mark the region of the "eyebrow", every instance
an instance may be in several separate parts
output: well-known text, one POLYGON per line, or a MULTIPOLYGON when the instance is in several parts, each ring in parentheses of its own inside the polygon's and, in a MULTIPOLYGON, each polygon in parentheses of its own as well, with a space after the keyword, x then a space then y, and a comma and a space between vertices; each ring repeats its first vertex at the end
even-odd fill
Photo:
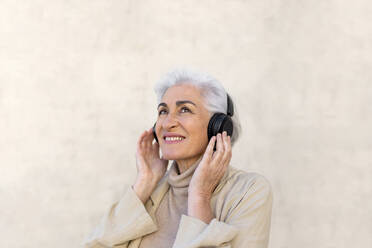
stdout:
MULTIPOLYGON (((192 104, 196 106, 196 104, 191 101, 187 100, 179 100, 181 101, 176 101, 176 106, 182 105, 183 104, 188 103, 192 104)), ((167 104, 163 102, 159 104, 157 108, 159 108, 161 106, 167 107, 167 104)))

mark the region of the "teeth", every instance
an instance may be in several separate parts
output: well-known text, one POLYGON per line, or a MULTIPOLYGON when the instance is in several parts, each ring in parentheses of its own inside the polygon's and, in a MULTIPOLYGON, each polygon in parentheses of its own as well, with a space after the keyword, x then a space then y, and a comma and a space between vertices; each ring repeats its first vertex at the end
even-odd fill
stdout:
POLYGON ((166 137, 165 140, 169 141, 182 140, 185 138, 179 137, 166 137))

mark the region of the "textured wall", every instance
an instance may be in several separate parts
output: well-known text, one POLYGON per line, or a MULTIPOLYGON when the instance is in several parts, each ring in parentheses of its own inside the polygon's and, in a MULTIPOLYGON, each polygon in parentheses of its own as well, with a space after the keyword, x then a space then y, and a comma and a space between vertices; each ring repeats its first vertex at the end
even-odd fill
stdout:
POLYGON ((372 247, 372 69, 372 3, 368 1, 317 0, 205 1, 113 1, 101 0, 59 1, 36 0, 32 1, 0 0, 0 198, 0 247, 78 247, 108 207, 122 192, 123 183, 133 183, 136 175, 135 144, 141 131, 152 126, 156 118, 156 100, 152 85, 165 72, 174 65, 188 65, 211 74, 220 80, 235 100, 243 128, 243 135, 234 148, 232 162, 235 167, 260 173, 269 178, 274 190, 274 202, 270 248, 300 248, 372 247))

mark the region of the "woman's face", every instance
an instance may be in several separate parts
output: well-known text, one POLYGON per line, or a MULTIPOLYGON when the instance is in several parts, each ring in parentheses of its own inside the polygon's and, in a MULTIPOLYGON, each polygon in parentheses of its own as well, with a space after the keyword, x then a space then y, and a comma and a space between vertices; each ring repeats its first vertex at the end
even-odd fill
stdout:
POLYGON ((207 129, 210 117, 210 114, 204 106, 203 99, 198 88, 189 84, 183 84, 170 87, 165 93, 162 98, 162 100, 158 107, 158 117, 156 125, 156 131, 162 153, 164 159, 171 160, 185 160, 196 161, 205 150, 208 143, 207 129), (164 139, 167 135, 173 135, 185 137, 181 140, 169 141, 164 139))

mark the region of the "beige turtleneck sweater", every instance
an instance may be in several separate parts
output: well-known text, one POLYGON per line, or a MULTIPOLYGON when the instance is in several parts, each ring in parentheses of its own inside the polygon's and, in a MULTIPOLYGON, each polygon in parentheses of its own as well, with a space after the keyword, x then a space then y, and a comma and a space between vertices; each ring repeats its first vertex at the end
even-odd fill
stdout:
POLYGON ((188 187, 199 161, 179 176, 176 170, 176 165, 174 161, 145 204, 140 200, 130 184, 126 184, 123 195, 111 205, 102 217, 99 223, 84 241, 83 245, 87 248, 119 247, 126 248, 150 247, 157 248, 191 248, 200 247, 267 248, 269 239, 273 197, 271 185, 265 177, 257 173, 240 170, 230 165, 217 187, 213 193, 210 204, 215 217, 207 224, 199 219, 187 215, 187 199, 188 187))
POLYGON ((201 160, 200 157, 194 164, 181 174, 178 174, 178 167, 176 161, 173 161, 169 170, 168 182, 170 186, 168 191, 164 196, 156 212, 156 219, 158 223, 159 230, 144 236, 140 244, 139 248, 156 247, 172 247, 177 235, 178 228, 182 214, 187 215, 188 205, 188 187, 194 172, 201 160))

